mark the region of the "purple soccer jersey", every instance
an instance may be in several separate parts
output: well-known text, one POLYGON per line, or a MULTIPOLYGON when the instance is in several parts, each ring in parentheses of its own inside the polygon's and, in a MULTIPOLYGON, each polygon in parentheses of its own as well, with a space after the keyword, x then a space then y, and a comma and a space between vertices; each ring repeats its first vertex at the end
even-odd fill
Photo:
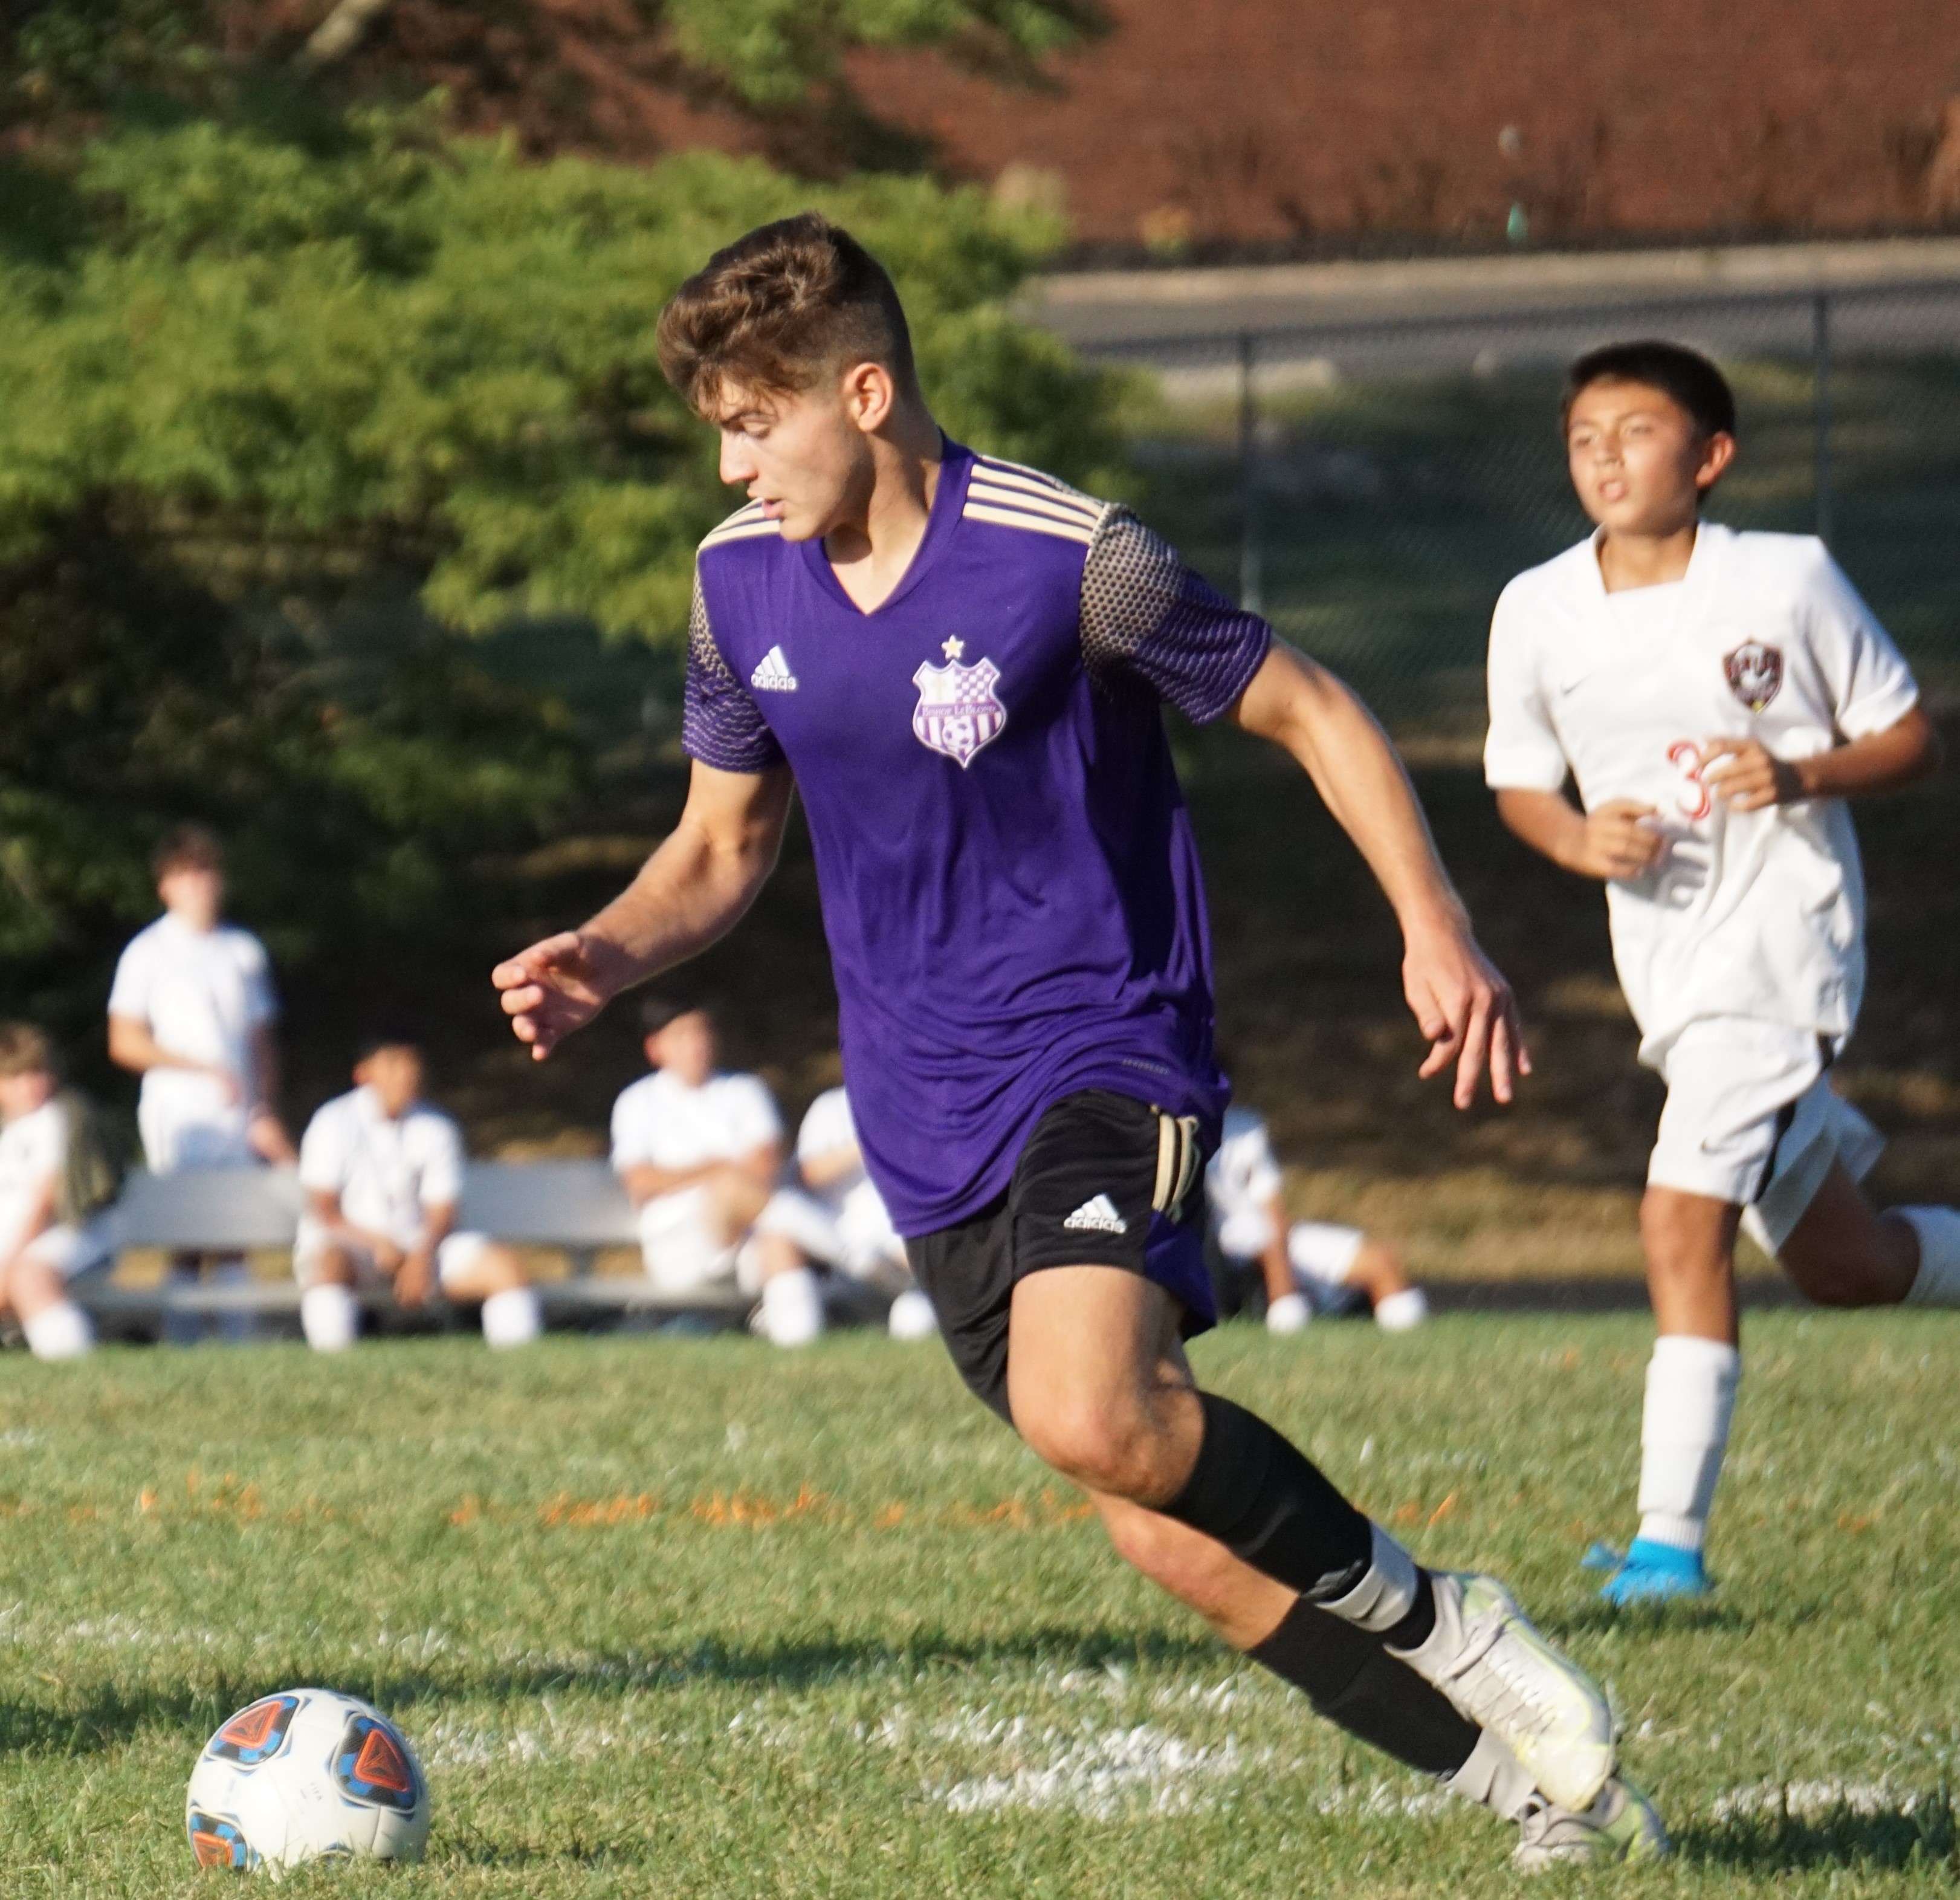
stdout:
POLYGON ((1076 1090, 1099 1087, 1216 1125, 1227 1091, 1214 1057, 1210 947, 1198 856, 1163 725, 1161 699, 1201 722, 1231 708, 1266 654, 1269 629, 1223 600, 1134 517, 1047 476, 948 443, 925 536, 898 589, 867 615, 842 590, 819 542, 788 543, 752 504, 707 536, 698 555, 683 727, 686 749, 708 765, 746 773, 789 762, 810 826, 838 995, 845 1078, 867 1166, 902 1234, 921 1235, 975 1214, 1004 1189, 1024 1142, 1045 1109, 1076 1090))

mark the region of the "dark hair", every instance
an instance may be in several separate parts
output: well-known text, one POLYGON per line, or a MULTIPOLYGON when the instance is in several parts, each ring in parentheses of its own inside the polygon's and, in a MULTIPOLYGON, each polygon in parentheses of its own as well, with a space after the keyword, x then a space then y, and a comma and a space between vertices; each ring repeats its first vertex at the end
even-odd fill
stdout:
POLYGON ((221 871, 224 869, 224 850, 215 833, 202 824, 183 823, 173 828, 159 841, 152 854, 151 863, 153 876, 159 880, 175 870, 186 869, 221 871))
POLYGON ((1568 368, 1561 412, 1561 428, 1568 423, 1573 403, 1585 390, 1599 383, 1633 383, 1659 389, 1688 414, 1703 436, 1737 433, 1736 407, 1732 390, 1720 370, 1707 357, 1684 345, 1656 339, 1610 344, 1581 355, 1568 368))
POLYGON ((368 1026, 356 1039, 355 1063, 357 1067, 384 1049, 405 1049, 422 1056, 423 1049, 418 1036, 411 1025, 399 1020, 380 1020, 368 1026))
POLYGON ((643 1039, 658 1034, 675 1020, 688 1014, 707 1012, 704 1005, 675 995, 655 993, 644 996, 639 1006, 639 1019, 643 1039))
POLYGON ((45 1073, 59 1077, 60 1068, 50 1039, 38 1026, 21 1021, 0 1022, 0 1077, 11 1077, 26 1074, 45 1073))
POLYGON ((916 373, 908 328, 893 282, 880 263, 848 232, 813 211, 754 228, 714 256, 682 285, 660 315, 656 338, 659 358, 669 382, 696 412, 708 414, 730 383, 774 393, 794 394, 853 362, 872 361, 885 366, 903 390, 916 388, 916 373))

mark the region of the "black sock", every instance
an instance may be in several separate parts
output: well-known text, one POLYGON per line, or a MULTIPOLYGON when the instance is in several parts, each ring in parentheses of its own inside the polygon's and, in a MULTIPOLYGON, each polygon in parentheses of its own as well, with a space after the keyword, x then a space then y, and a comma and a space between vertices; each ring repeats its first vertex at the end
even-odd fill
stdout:
POLYGON ((1416 1649, 1427 1639, 1435 1627, 1436 1618, 1433 1589, 1428 1572, 1418 1565, 1415 1594, 1410 1609, 1398 1622, 1382 1634, 1382 1641, 1389 1647, 1403 1653, 1416 1649))
POLYGON ((1260 1572, 1309 1598, 1325 1602, 1345 1594, 1368 1571, 1373 1542, 1370 1521, 1341 1494, 1322 1472, 1271 1426, 1232 1402, 1209 1393, 1198 1394, 1205 1423, 1195 1464, 1182 1491, 1161 1508, 1165 1514, 1211 1537, 1260 1572))
POLYGON ((1380 1639, 1303 1600, 1296 1604, 1272 1634, 1247 1653, 1255 1660, 1303 1692, 1317 1713, 1414 1769, 1438 1777, 1452 1775, 1465 1765, 1480 1738, 1480 1730, 1459 1714, 1439 1692, 1386 1650, 1380 1639))

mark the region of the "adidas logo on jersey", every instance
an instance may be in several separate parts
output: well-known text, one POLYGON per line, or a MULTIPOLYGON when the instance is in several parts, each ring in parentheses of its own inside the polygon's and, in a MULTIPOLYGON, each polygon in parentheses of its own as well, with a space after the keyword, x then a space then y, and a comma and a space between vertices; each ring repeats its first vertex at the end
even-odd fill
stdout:
POLYGON ((1127 1224, 1106 1194, 1098 1194, 1081 1205, 1061 1223, 1065 1230, 1095 1231, 1121 1233, 1127 1232, 1127 1224))
POLYGON ((764 691, 791 692, 798 689, 798 679, 791 670, 780 645, 772 646, 750 676, 751 686, 764 691))

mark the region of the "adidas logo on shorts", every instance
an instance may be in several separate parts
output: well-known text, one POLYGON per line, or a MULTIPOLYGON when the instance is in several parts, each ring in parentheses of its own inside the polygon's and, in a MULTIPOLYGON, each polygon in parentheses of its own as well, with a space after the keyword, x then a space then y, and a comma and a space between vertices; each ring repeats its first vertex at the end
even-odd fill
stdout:
POLYGON ((791 692, 797 690, 799 682, 791 670, 780 645, 775 645, 766 654, 750 676, 750 683, 755 689, 768 691, 791 692))
POLYGON ((1065 1230, 1095 1231, 1121 1233, 1127 1232, 1127 1224, 1106 1194, 1098 1194, 1081 1205, 1061 1223, 1065 1230))

